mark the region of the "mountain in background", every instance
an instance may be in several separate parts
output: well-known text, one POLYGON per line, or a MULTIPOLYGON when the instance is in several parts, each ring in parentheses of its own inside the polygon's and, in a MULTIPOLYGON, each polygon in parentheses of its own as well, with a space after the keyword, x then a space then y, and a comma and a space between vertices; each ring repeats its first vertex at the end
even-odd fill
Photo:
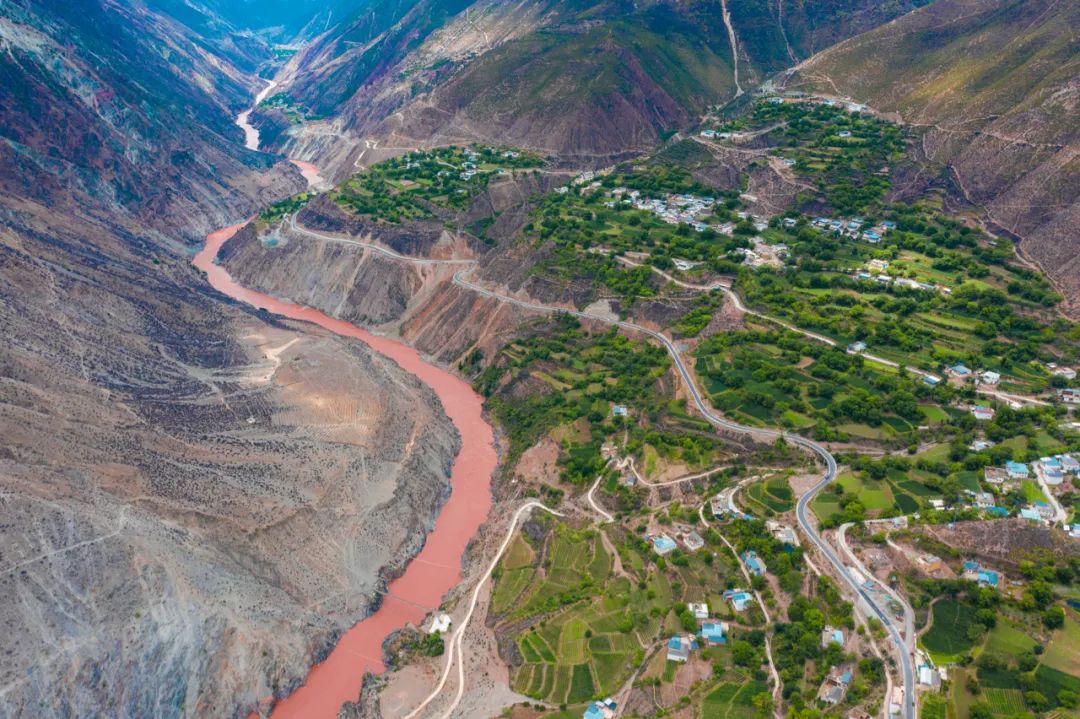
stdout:
POLYGON ((787 86, 852 96, 923 130, 918 159, 944 167, 956 194, 975 206, 986 222, 1020 240, 1021 253, 1038 263, 1056 283, 1073 309, 1080 307, 1080 256, 1077 252, 1080 222, 1080 81, 1080 4, 1053 0, 939 0, 934 4, 822 52, 801 65, 787 86))
MULTIPOLYGON (((728 101, 769 74, 789 66, 820 48, 919 6, 922 1, 880 3, 867 0, 846 0, 814 3, 714 1, 540 0, 506 3, 489 0, 420 0, 409 3, 388 3, 336 25, 305 48, 292 65, 282 92, 292 104, 314 117, 330 118, 332 127, 297 133, 290 148, 323 159, 340 151, 341 144, 327 136, 382 137, 390 147, 478 140, 508 143, 576 157, 610 157, 651 149, 661 137, 694 122, 709 105, 728 101)), ((263 120, 274 124, 271 112, 263 120)))

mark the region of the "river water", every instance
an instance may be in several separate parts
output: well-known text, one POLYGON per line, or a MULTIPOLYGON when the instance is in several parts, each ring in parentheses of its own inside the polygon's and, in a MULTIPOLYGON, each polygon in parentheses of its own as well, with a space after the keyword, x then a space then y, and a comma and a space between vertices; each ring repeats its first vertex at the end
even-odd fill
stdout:
MULTIPOLYGON (((416 350, 398 341, 376 335, 312 308, 286 302, 238 284, 215 259, 220 248, 245 225, 241 223, 212 232, 192 263, 205 273, 212 287, 234 299, 291 319, 312 323, 341 336, 361 341, 432 388, 461 437, 461 448, 454 461, 450 475, 451 492, 419 554, 410 561, 402 575, 390 583, 379 609, 346 632, 326 660, 312 667, 304 685, 276 705, 271 715, 276 719, 335 719, 342 704, 358 697, 364 672, 383 672, 382 644, 391 633, 409 624, 420 624, 427 612, 425 608, 436 609, 447 592, 461 581, 461 562, 466 546, 486 519, 491 505, 490 482, 497 463, 493 431, 482 415, 482 400, 463 379, 423 360, 416 350)), ((250 110, 236 118, 248 139, 254 131, 254 149, 258 149, 258 131, 247 123, 250 110)), ((309 163, 296 162, 311 186, 320 181, 317 168, 309 163)), ((273 88, 271 83, 256 103, 273 88)))

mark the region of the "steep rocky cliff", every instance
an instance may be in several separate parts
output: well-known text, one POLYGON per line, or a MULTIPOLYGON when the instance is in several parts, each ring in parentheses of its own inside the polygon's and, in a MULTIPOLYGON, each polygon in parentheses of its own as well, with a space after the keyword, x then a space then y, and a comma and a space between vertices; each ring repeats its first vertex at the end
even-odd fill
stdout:
POLYGON ((821 53, 800 66, 791 85, 850 95, 923 130, 919 158, 944 168, 955 195, 974 205, 987 222, 1021 240, 1021 253, 1038 262, 1064 292, 1075 311, 1080 294, 1077 248, 1080 244, 1080 122, 1080 43, 1075 30, 1080 24, 1080 5, 1049 0, 940 0, 934 4, 821 53))
POLYGON ((0 716, 242 716, 299 683, 337 635, 366 613, 383 578, 417 550, 446 496, 449 469, 459 438, 432 393, 398 368, 357 345, 279 322, 214 293, 190 264, 190 253, 210 229, 250 216, 257 208, 305 186, 299 172, 279 158, 246 151, 232 117, 260 83, 251 73, 272 60, 267 44, 204 7, 193 16, 187 3, 94 1, 73 3, 13 1, 0 11, 0 331, 0 505, 0 599, 5 651, 0 659, 0 716))

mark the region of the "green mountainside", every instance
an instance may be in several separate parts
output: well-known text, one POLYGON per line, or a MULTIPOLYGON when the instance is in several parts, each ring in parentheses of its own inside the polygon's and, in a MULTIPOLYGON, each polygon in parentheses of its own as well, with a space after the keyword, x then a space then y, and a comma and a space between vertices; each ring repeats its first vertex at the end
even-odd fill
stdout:
POLYGON ((893 112, 924 131, 918 150, 928 162, 944 165, 958 195, 977 205, 984 220, 1023 240, 1021 250, 1041 265, 1068 296, 1076 295, 1076 229, 1080 221, 1080 160, 1080 106, 1076 79, 1080 70, 1080 5, 1049 0, 997 0, 993 1, 943 0, 824 52, 801 66, 789 86, 849 95, 882 111, 893 112))

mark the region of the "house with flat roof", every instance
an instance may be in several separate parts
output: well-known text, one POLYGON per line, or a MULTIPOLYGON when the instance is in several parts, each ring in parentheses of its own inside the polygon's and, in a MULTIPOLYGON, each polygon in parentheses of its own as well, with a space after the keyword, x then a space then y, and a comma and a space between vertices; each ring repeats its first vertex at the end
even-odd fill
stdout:
POLYGON ((705 543, 702 537, 695 531, 690 531, 683 535, 682 537, 684 545, 688 551, 695 552, 703 548, 705 543))
POLYGON ((992 385, 997 385, 1000 381, 1001 377, 1000 373, 992 371, 983 371, 979 376, 979 380, 981 384, 992 385))
POLYGON ((696 644, 690 637, 679 635, 670 638, 667 644, 667 657, 668 661, 685 662, 688 660, 691 650, 696 648, 696 644))
POLYGON ((667 554, 674 550, 677 546, 675 540, 665 534, 654 536, 651 539, 654 549, 658 554, 662 556, 667 554))
POLYGON ((744 611, 749 603, 753 601, 753 595, 748 592, 741 590, 726 590, 722 595, 724 599, 731 602, 734 611, 739 612, 744 611))
POLYGON ((1026 463, 1011 461, 1012 460, 1005 462, 1005 470, 1009 479, 1018 480, 1027 479, 1029 476, 1029 469, 1026 463))
POLYGON ((822 648, 826 648, 833 643, 843 647, 844 643, 844 634, 842 630, 831 626, 827 626, 822 630, 821 637, 821 644, 822 648))
POLYGON ((590 703, 583 714, 583 719, 614 719, 617 706, 616 702, 612 698, 608 698, 603 701, 595 701, 590 703))
POLYGON ((1039 511, 1033 507, 1029 506, 1030 507, 1025 507, 1020 510, 1020 516, 1025 520, 1041 522, 1043 519, 1039 511))
POLYGON ((705 643, 709 645, 714 645, 725 644, 728 631, 728 624, 723 622, 706 622, 701 625, 700 635, 705 643))
POLYGON ((688 603, 687 607, 696 620, 704 620, 708 618, 710 611, 708 603, 688 603))

